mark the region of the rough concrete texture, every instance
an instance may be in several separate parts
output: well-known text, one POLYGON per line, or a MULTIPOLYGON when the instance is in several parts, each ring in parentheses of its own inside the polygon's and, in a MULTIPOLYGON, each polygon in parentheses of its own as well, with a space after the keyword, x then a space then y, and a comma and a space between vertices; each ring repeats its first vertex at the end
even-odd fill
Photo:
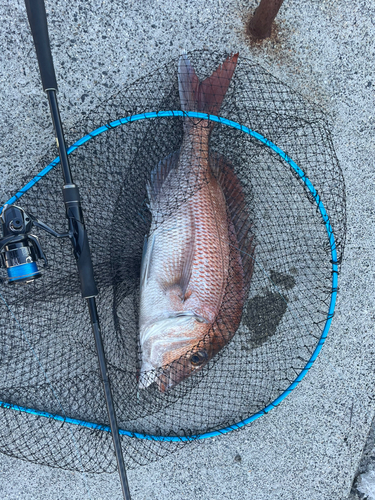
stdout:
MULTIPOLYGON (((348 233, 337 310, 328 339, 316 363, 299 387, 277 408, 242 431, 205 442, 193 450, 188 449, 159 462, 128 473, 133 500, 190 499, 342 500, 348 498, 374 414, 374 269, 375 123, 374 104, 375 2, 285 0, 279 13, 273 38, 261 44, 250 44, 244 34, 244 22, 257 3, 243 0, 205 0, 123 1, 46 0, 52 47, 60 89, 59 98, 62 118, 66 129, 107 95, 179 53, 180 47, 191 49, 206 47, 213 50, 235 50, 265 66, 273 74, 327 111, 334 120, 333 139, 347 183, 348 233)), ((0 198, 3 202, 28 179, 28 172, 53 140, 47 104, 40 85, 37 65, 23 2, 19 0, 0 0, 0 16, 2 20, 0 62, 0 165, 1 171, 0 198)), ((87 476, 86 480, 81 474, 49 469, 0 455, 0 497, 4 500, 35 499, 121 499, 118 475, 87 476)))
POLYGON ((365 446, 362 455, 358 468, 356 477, 354 481, 351 493, 348 500, 372 500, 375 496, 375 421, 374 419, 370 428, 369 435, 365 446))

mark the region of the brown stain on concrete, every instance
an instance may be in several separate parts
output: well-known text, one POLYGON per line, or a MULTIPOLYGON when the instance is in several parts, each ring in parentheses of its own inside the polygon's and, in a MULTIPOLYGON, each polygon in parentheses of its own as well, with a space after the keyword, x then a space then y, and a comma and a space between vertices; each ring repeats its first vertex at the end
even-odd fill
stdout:
POLYGON ((284 19, 280 17, 276 17, 275 21, 272 24, 270 37, 263 39, 254 39, 248 30, 248 27, 250 20, 253 16, 255 8, 250 12, 242 13, 241 19, 242 17, 243 30, 240 35, 250 49, 258 53, 265 52, 270 56, 277 59, 278 64, 288 64, 292 65, 292 58, 291 60, 292 51, 290 47, 290 37, 291 33, 289 33, 284 19))
POLYGON ((306 100, 318 105, 326 111, 332 112, 331 107, 330 98, 325 90, 319 83, 312 69, 309 69, 305 59, 300 57, 298 42, 298 31, 302 27, 294 27, 289 24, 286 19, 278 15, 272 25, 271 36, 262 40, 253 39, 247 32, 247 27, 257 5, 249 5, 249 9, 238 11, 238 15, 241 20, 241 29, 236 30, 238 37, 250 50, 253 54, 265 62, 259 62, 275 76, 284 81, 280 75, 272 71, 273 66, 278 66, 278 72, 286 70, 290 74, 296 75, 292 86, 294 90, 302 94, 306 100))

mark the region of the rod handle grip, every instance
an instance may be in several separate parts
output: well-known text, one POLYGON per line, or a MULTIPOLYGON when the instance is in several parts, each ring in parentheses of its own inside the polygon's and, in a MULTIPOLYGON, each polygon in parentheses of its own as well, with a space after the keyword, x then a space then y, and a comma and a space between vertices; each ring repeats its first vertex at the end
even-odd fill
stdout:
POLYGON ((94 278, 94 274, 93 267, 87 234, 87 233, 84 229, 84 234, 81 251, 79 256, 77 256, 77 262, 79 277, 80 278, 81 292, 83 298, 88 298, 97 296, 98 292, 94 278))
POLYGON ((48 32, 47 21, 44 0, 25 0, 26 9, 36 51, 43 87, 44 90, 51 89, 57 90, 57 84, 53 62, 50 46, 50 42, 48 32))

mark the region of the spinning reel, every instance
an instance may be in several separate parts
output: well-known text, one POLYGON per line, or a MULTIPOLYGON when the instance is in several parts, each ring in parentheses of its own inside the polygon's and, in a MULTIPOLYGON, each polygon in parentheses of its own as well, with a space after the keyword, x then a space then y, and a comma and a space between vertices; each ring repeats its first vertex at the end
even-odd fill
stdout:
MULTIPOLYGON (((30 234, 33 226, 38 227, 58 238, 64 237, 68 237, 70 233, 58 233, 53 230, 30 214, 26 212, 21 208, 13 205, 5 205, 0 215, 0 220, 2 231, 2 238, 0 238, 0 268, 6 269, 7 273, 7 278, 9 283, 22 282, 30 282, 40 277, 41 273, 38 267, 37 260, 43 261, 43 268, 47 267, 48 263, 37 236, 30 234)), ((1 282, 5 280, 0 277, 1 282)))

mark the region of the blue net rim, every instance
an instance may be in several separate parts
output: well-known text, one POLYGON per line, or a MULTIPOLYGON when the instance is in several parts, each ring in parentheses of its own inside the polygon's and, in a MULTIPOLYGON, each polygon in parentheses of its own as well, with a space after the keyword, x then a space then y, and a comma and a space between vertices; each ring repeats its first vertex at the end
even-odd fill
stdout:
MULTIPOLYGON (((311 182, 302 170, 285 152, 272 142, 257 132, 245 126, 226 118, 199 112, 174 110, 172 111, 162 111, 143 113, 122 118, 101 126, 77 141, 67 149, 67 153, 70 154, 90 140, 107 131, 128 123, 146 119, 177 117, 187 117, 208 120, 228 126, 246 133, 262 143, 278 154, 299 177, 312 196, 320 213, 325 226, 330 246, 332 271, 331 298, 326 321, 319 341, 308 362, 288 388, 277 398, 262 410, 237 423, 219 430, 190 436, 158 436, 128 431, 120 429, 119 434, 124 436, 153 441, 172 442, 184 442, 199 439, 205 439, 222 435, 245 426, 269 412, 283 401, 298 385, 305 376, 317 358, 327 337, 334 313, 337 295, 338 277, 338 265, 335 239, 327 212, 319 195, 311 182)), ((0 407, 64 422, 98 431, 111 432, 110 427, 94 423, 59 415, 0 401, 0 407)), ((61 162, 58 156, 12 197, 5 203, 9 205, 14 203, 46 175, 52 169, 61 162)))

